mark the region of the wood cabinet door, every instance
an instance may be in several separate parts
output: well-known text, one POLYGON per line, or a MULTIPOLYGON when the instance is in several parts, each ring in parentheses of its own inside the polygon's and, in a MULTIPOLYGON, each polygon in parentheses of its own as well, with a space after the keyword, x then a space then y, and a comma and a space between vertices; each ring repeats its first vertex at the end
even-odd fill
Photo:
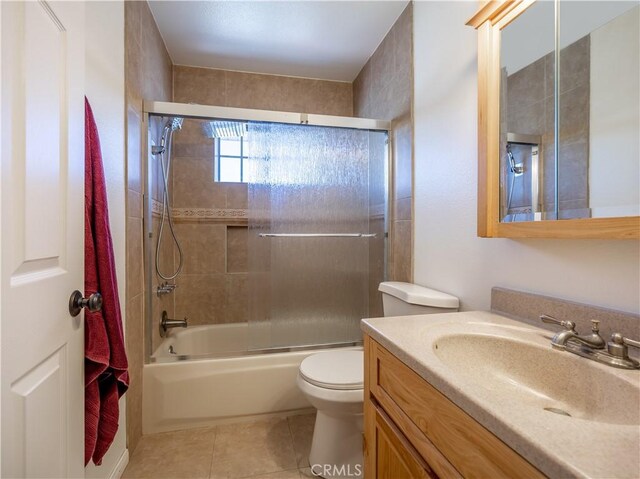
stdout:
POLYGON ((425 461, 421 457, 401 432, 381 409, 374 407, 375 417, 375 479, 410 479, 433 478, 437 477, 425 461))

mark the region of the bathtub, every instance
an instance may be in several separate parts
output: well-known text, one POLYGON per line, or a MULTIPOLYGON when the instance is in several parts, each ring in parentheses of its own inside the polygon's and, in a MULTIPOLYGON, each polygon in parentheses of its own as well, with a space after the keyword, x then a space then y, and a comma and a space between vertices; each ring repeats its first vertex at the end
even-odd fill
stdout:
MULTIPOLYGON (((151 357, 152 362, 143 366, 143 434, 148 434, 252 419, 263 416, 312 412, 311 405, 297 388, 296 381, 299 366, 303 359, 310 355, 329 348, 294 350, 256 354, 247 350, 248 323, 231 324, 188 327, 181 330, 173 330, 162 342, 151 357)), ((362 349, 359 345, 344 349, 362 349)))

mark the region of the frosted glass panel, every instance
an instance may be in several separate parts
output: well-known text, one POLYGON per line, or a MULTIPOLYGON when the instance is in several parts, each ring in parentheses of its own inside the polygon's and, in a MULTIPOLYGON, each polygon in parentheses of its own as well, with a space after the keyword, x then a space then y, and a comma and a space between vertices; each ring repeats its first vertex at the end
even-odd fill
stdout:
POLYGON ((377 237, 264 237, 263 234, 370 234, 374 215, 384 216, 386 198, 385 192, 386 133, 323 127, 255 123, 249 125, 247 171, 249 187, 249 284, 251 301, 249 319, 249 342, 252 349, 326 344, 359 341, 361 337, 359 320, 369 315, 371 282, 370 269, 370 247, 380 252, 381 258, 374 258, 376 264, 384 264, 384 237, 377 222, 377 237), (379 164, 371 165, 372 157, 379 164))

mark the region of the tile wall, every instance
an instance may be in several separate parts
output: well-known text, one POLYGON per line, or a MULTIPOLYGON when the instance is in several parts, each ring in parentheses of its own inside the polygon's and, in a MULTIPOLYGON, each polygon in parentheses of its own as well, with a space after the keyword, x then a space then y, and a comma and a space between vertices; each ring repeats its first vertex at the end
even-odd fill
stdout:
POLYGON ((174 92, 174 101, 182 103, 197 103, 209 105, 333 115, 342 116, 353 116, 352 83, 239 72, 204 68, 180 66, 176 65, 173 70, 174 92))
POLYGON ((127 186, 126 269, 127 273, 126 310, 126 341, 131 379, 131 384, 127 394, 127 439, 128 449, 133 453, 142 434, 141 416, 142 406, 142 368, 144 361, 144 287, 142 197, 144 189, 143 183, 142 142, 142 100, 150 98, 167 101, 172 99, 172 64, 147 3, 143 1, 126 1, 125 6, 125 80, 126 102, 127 144, 127 186))
MULTIPOLYGON (((380 45, 358 75, 353 84, 353 104, 354 116, 385 119, 392 120, 392 130, 391 135, 393 158, 392 174, 393 178, 390 194, 391 210, 389 238, 388 267, 388 280, 412 282, 412 223, 413 120, 413 6, 411 2, 398 19, 380 45)), ((379 295, 375 293, 382 274, 381 268, 373 269, 370 279, 371 312, 382 313, 379 295)))

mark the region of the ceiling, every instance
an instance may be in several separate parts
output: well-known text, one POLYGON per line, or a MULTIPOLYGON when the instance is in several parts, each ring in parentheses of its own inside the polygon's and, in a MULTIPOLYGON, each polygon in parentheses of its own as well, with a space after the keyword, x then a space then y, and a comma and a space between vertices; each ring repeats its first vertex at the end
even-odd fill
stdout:
POLYGON ((409 1, 319 1, 309 0, 287 1, 176 1, 150 0, 149 4, 169 53, 173 64, 352 82, 407 5, 409 1))

